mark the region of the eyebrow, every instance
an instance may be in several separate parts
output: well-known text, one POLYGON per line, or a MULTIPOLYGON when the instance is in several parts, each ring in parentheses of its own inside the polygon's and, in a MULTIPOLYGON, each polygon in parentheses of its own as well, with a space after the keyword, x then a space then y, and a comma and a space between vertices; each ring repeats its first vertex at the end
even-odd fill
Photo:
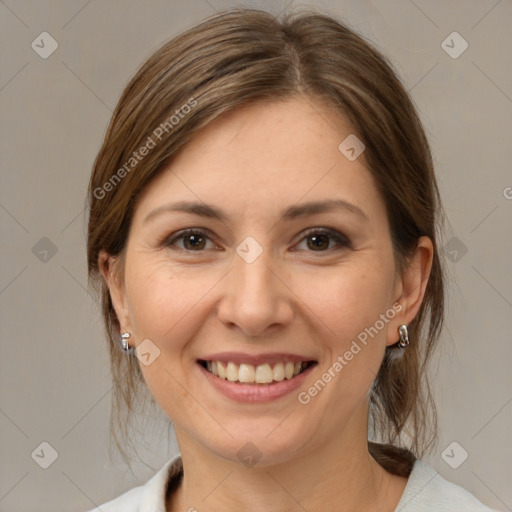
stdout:
MULTIPOLYGON (((297 218, 315 214, 326 213, 336 210, 342 210, 356 215, 368 221, 369 219, 363 210, 354 204, 342 199, 328 199, 320 201, 314 201, 288 207, 281 214, 282 220, 289 221, 297 218)), ((186 201, 180 201, 175 203, 166 204, 159 207, 150 212, 145 218, 143 223, 146 223, 158 216, 164 213, 171 212, 183 212, 192 214, 225 222, 227 221, 228 217, 224 212, 215 206, 200 202, 186 201)))

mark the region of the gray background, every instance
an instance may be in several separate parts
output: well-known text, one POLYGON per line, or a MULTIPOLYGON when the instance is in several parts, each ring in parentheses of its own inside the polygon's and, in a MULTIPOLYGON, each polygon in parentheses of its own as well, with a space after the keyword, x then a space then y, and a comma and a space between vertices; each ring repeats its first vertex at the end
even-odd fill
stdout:
MULTIPOLYGON (((1 137, 2 183, 0 201, 2 260, 0 279, 1 324, 0 391, 0 512, 87 510, 146 480, 177 450, 174 441, 167 438, 163 413, 155 427, 143 426, 144 439, 135 439, 144 462, 133 464, 133 468, 109 461, 106 448, 111 385, 104 339, 97 306, 86 290, 86 270, 84 200, 90 171, 113 109, 124 85, 143 61, 166 40, 210 14, 235 5, 250 5, 280 12, 285 2, 236 2, 217 0, 164 1, 8 0, 0 1, 2 50, 0 93, 3 123, 1 137), (60 46, 45 60, 30 45, 46 30, 60 46), (51 461, 52 449, 40 443, 49 443, 59 456, 46 470, 39 466, 51 461)), ((510 0, 454 1, 329 1, 314 3, 326 12, 345 19, 389 55, 416 102, 432 143, 440 185, 449 220, 444 241, 451 282, 443 351, 432 367, 440 415, 440 442, 434 454, 426 460, 445 477, 461 485, 498 510, 512 510, 510 425, 512 416, 511 355, 512 310, 511 233, 512 189, 510 126, 512 110, 512 80, 510 63, 512 8, 510 0), (456 30, 470 46, 457 58, 450 57, 440 44, 456 30), (470 456, 456 469, 451 468, 464 458, 464 449, 470 456)), ((462 40, 447 41, 459 51, 462 40)))

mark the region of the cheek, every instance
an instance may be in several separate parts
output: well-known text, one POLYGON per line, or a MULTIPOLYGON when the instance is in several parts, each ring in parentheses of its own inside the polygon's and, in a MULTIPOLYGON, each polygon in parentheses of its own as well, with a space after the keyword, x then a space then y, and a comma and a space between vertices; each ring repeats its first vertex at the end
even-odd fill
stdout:
POLYGON ((311 312, 308 316, 319 318, 317 324, 324 334, 320 338, 326 358, 320 366, 326 381, 337 382, 331 389, 336 391, 337 397, 349 403, 362 397, 368 390, 376 376, 384 355, 387 329, 395 313, 392 307, 392 296, 390 291, 393 281, 392 267, 384 264, 364 265, 360 264, 337 269, 319 281, 304 282, 302 289, 304 300, 311 312))
POLYGON ((302 389, 301 404, 310 403, 323 415, 327 410, 333 421, 323 427, 328 430, 345 423, 361 402, 366 398, 379 370, 384 354, 386 343, 386 332, 395 312, 392 307, 390 289, 393 277, 382 270, 352 267, 344 272, 339 271, 323 281, 324 286, 322 290, 304 287, 303 293, 308 297, 307 304, 311 310, 310 318, 317 317, 322 321, 317 323, 324 333, 319 338, 323 346, 322 350, 326 357, 321 363, 315 380, 309 383, 309 387, 302 389))
MULTIPOLYGON (((343 352, 358 335, 375 324, 381 314, 390 308, 390 291, 392 283, 391 264, 380 254, 378 259, 370 252, 356 260, 332 267, 290 268, 280 272, 283 280, 292 292, 286 299, 297 312, 294 321, 302 324, 306 323, 316 330, 336 354, 343 352)), ((132 259, 131 271, 126 277, 126 287, 132 328, 137 339, 151 338, 158 343, 166 343, 166 350, 174 349, 201 328, 201 322, 206 320, 211 297, 222 300, 221 282, 224 272, 219 268, 171 267, 164 259, 140 258, 132 259), (173 340, 173 345, 169 346, 169 340, 173 340)), ((378 337, 384 339, 386 329, 381 329, 378 337)), ((294 325, 288 325, 288 329, 294 330, 294 325)))
MULTIPOLYGON (((341 350, 348 341, 356 338, 362 332, 374 325, 377 320, 391 308, 392 297, 390 292, 393 281, 393 276, 388 265, 377 263, 373 265, 361 263, 339 267, 310 278, 299 277, 295 285, 299 295, 307 306, 316 317, 321 320, 325 331, 332 338, 338 341, 341 350)), ((379 333, 384 337, 387 323, 383 326, 379 322, 379 333)))
POLYGON ((171 269, 169 265, 161 261, 153 261, 149 259, 139 264, 134 260, 133 271, 126 279, 126 287, 131 321, 133 330, 138 338, 154 338, 155 342, 162 342, 170 337, 174 339, 179 339, 173 332, 182 325, 187 316, 201 300, 205 293, 210 287, 208 273, 204 273, 200 282, 185 272, 171 269))
POLYGON ((185 382, 186 371, 190 362, 189 340, 194 339, 194 334, 201 325, 201 320, 198 316, 205 293, 212 286, 206 272, 194 278, 190 272, 173 270, 165 261, 149 258, 137 260, 133 258, 131 272, 126 274, 125 280, 131 324, 136 343, 148 339, 158 347, 158 357, 149 365, 139 365, 147 385, 152 394, 165 412, 171 417, 179 417, 180 410, 195 411, 197 405, 179 383, 185 382))

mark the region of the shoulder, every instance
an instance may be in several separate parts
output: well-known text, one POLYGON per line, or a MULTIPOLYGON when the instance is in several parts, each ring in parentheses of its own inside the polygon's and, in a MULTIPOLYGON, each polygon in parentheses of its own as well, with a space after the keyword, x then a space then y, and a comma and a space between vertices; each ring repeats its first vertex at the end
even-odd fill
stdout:
POLYGON ((182 470, 181 456, 177 455, 166 463, 154 476, 143 485, 133 488, 114 499, 88 511, 91 512, 165 512, 165 506, 166 494, 168 486, 172 484, 172 480, 179 480, 182 470))
POLYGON ((417 460, 414 465, 404 492, 395 512, 429 512, 433 510, 437 512, 494 512, 490 508, 484 505, 479 501, 470 493, 461 487, 446 480, 430 466, 419 460, 417 460))

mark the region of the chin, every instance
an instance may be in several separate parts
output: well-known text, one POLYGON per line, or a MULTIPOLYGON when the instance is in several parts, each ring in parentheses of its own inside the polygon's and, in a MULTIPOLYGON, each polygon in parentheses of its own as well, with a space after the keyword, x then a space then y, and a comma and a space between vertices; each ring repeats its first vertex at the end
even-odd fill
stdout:
POLYGON ((233 439, 226 434, 220 438, 204 440, 203 444, 210 451, 219 457, 249 467, 266 467, 289 462, 304 452, 312 450, 312 445, 314 441, 314 429, 310 423, 309 428, 305 429, 303 424, 290 425, 286 419, 283 423, 283 417, 277 422, 275 418, 261 421, 249 420, 237 422, 236 431, 232 425, 227 427, 228 431, 233 434, 233 439), (234 432, 241 433, 237 436, 234 432))

